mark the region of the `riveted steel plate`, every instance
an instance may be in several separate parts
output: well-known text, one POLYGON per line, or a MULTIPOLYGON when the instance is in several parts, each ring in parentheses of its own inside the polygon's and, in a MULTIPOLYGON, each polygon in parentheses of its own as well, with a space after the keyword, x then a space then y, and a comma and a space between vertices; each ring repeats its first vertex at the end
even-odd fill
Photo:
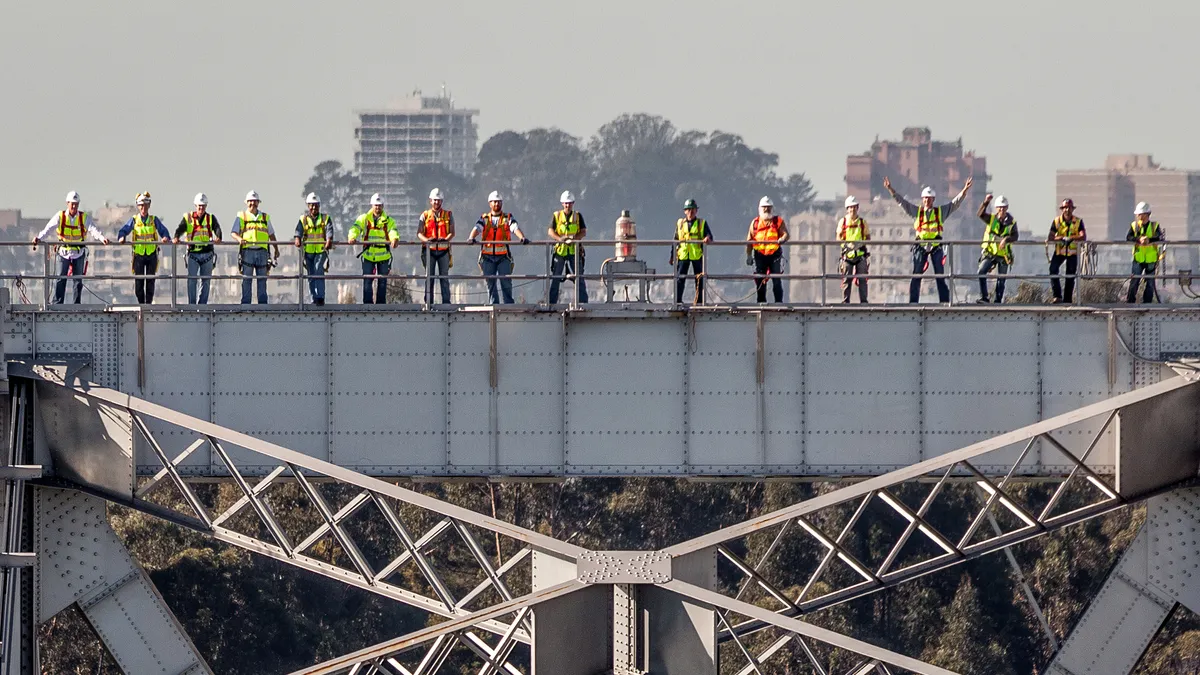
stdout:
MULTIPOLYGON (((1056 416, 1129 390, 1130 367, 1128 358, 1119 358, 1114 387, 1110 391, 1107 372, 1109 338, 1107 322, 1080 315, 1066 314, 1043 317, 1042 322, 1041 393, 1042 419, 1056 416)), ((1103 422, 1103 418, 1084 421, 1054 433, 1054 437, 1077 457, 1082 456, 1103 422)), ((1113 471, 1115 451, 1115 431, 1110 427, 1088 460, 1088 465, 1106 473, 1113 471)), ((1059 452, 1042 443, 1041 459, 1043 467, 1049 473, 1068 473, 1073 467, 1059 452)))
POLYGON ((533 473, 560 474, 565 464, 561 412, 564 376, 562 368, 563 337, 561 320, 556 314, 536 315, 499 316, 497 322, 498 377, 497 400, 499 438, 498 449, 501 466, 496 472, 510 474, 533 473), (504 466, 527 467, 522 471, 503 471, 504 466))
POLYGON ((580 582, 592 584, 628 583, 647 584, 666 583, 672 579, 671 557, 665 553, 654 551, 588 551, 581 554, 578 559, 577 577, 580 582))
MULTIPOLYGON (((756 379, 756 321, 750 316, 735 316, 695 322, 692 350, 687 356, 688 397, 687 418, 688 463, 693 466, 704 466, 713 471, 721 467, 759 463, 758 386, 756 379)), ((686 322, 681 325, 687 331, 686 322)))
POLYGON ((1152 499, 1148 504, 1146 526, 1150 544, 1149 579, 1155 586, 1193 611, 1200 610, 1200 489, 1194 488, 1174 491, 1152 499))

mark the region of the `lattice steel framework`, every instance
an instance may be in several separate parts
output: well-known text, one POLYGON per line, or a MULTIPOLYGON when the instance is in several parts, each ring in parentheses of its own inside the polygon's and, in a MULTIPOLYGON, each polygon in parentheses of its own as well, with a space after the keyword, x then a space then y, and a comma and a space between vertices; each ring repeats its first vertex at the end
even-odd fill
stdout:
MULTIPOLYGON (((73 486, 207 534, 219 540, 419 608, 443 619, 440 623, 301 671, 305 673, 420 675, 436 674, 456 650, 473 655, 481 673, 521 674, 529 660, 517 655, 517 646, 537 642, 536 608, 599 585, 659 589, 695 606, 715 610, 717 637, 744 659, 738 674, 762 673, 769 663, 789 655, 825 675, 830 650, 845 650, 861 657, 850 673, 903 672, 944 675, 951 672, 806 622, 805 616, 1091 518, 1186 483, 1197 475, 1194 461, 1164 470, 1142 466, 1176 451, 1167 440, 1122 430, 1122 414, 1151 402, 1195 415, 1197 391, 1192 373, 1062 415, 900 470, 833 491, 728 528, 654 552, 591 551, 126 395, 67 378, 62 370, 35 368, 22 374, 65 388, 110 432, 123 430, 148 444, 163 466, 153 478, 137 485, 131 461, 119 481, 90 479, 80 457, 67 448, 51 448, 60 477, 73 486), (236 500, 185 482, 178 465, 204 445, 219 457, 237 489, 236 500), (1032 486, 1012 480, 1034 452, 1053 453, 1072 469, 1059 479, 1032 486), (277 515, 276 488, 294 482, 305 501, 288 507, 312 513, 309 527, 290 529, 277 515), (685 561, 707 555, 727 567, 737 583, 701 583, 680 572, 685 561), (151 418, 197 436, 184 452, 169 458, 146 421, 151 418), (1093 449, 1109 433, 1119 436, 1117 476, 1098 475, 1088 465, 1093 449), (977 499, 972 517, 961 522, 947 516, 947 485, 965 481, 977 499), (864 523, 888 521, 891 546, 882 559, 870 559, 862 546, 864 523), (540 580, 531 563, 542 555, 574 567, 573 578, 540 580), (475 575, 446 575, 447 550, 430 551, 457 541, 475 575), (805 569, 774 564, 779 550, 808 548, 820 552, 805 569), (383 521, 391 542, 364 541, 362 518, 383 521), (479 535, 508 543, 511 555, 493 562, 479 535), (253 484, 237 467, 244 462, 277 467, 253 484), (1083 452, 1074 452, 1060 439, 1065 433, 1088 438, 1083 452), (980 465, 1009 467, 1000 475, 987 475, 980 465)), ((639 668, 619 665, 616 672, 637 673, 639 668)))

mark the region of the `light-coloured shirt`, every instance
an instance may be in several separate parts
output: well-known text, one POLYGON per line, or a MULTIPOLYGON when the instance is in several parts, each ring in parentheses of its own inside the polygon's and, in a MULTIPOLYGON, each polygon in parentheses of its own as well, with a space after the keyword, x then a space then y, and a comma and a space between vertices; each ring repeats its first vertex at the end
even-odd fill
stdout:
MULTIPOLYGON (((242 230, 243 224, 240 211, 239 214, 236 218, 231 232, 235 234, 240 234, 242 230)), ((268 228, 267 226, 268 235, 274 238, 275 234, 272 221, 268 220, 267 222, 268 228)), ((267 215, 265 212, 259 211, 257 215, 267 215)))
MULTIPOLYGON (((97 241, 104 241, 105 237, 95 225, 95 221, 90 213, 84 212, 84 227, 88 235, 97 241)), ((37 235, 37 239, 44 240, 52 232, 57 232, 63 210, 51 217, 44 229, 37 235)), ((86 252, 82 249, 67 250, 60 246, 58 253, 63 259, 73 260, 83 256, 86 252)))

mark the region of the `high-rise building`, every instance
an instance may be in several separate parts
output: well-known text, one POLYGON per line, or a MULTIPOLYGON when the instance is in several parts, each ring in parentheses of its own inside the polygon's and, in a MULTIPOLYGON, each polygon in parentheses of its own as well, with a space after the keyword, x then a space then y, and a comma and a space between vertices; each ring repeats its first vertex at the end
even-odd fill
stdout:
POLYGON ((413 165, 440 164, 450 171, 469 177, 474 171, 478 149, 477 110, 456 108, 453 100, 444 89, 438 97, 423 96, 419 90, 396 107, 357 111, 355 167, 368 194, 378 192, 384 197, 388 210, 410 234, 416 217, 425 206, 423 186, 408 186, 407 177, 413 165))
MULTIPOLYGON (((1133 212, 1136 202, 1145 201, 1151 205, 1154 220, 1160 222, 1169 238, 1175 240, 1200 239, 1200 171, 1163 168, 1148 154, 1108 155, 1103 169, 1058 170, 1056 185, 1058 199, 1072 198, 1076 206, 1077 214, 1085 220, 1091 240, 1123 241, 1134 217, 1133 212)), ((1110 260, 1115 265, 1128 261, 1128 251, 1123 247, 1103 247, 1099 252, 1101 260, 1110 260)), ((1195 269, 1197 262, 1195 253, 1188 253, 1188 260, 1178 259, 1178 265, 1195 269)))
MULTIPOLYGON (((923 187, 930 186, 939 194, 939 201, 957 194, 968 177, 975 178, 972 194, 982 196, 988 192, 988 177, 985 157, 977 156, 971 151, 964 152, 962 138, 952 142, 933 140, 931 130, 926 127, 910 127, 903 130, 900 141, 876 139, 867 152, 847 157, 846 187, 848 195, 853 195, 865 204, 876 198, 891 199, 883 186, 883 177, 889 177, 896 191, 915 201, 923 187)), ((969 209, 964 208, 950 221, 951 233, 955 238, 968 232, 955 232, 954 224, 960 222, 969 209)))

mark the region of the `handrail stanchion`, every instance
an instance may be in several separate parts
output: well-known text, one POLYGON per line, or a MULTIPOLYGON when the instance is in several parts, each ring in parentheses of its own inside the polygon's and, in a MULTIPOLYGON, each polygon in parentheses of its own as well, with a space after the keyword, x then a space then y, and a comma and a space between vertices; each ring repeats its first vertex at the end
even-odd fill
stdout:
POLYGON ((308 281, 307 269, 305 265, 305 246, 303 245, 295 247, 298 255, 297 282, 297 303, 300 309, 305 309, 304 292, 305 281, 308 281))
POLYGON ((36 248, 41 255, 43 264, 43 298, 42 309, 46 310, 50 303, 50 272, 51 266, 50 257, 52 249, 48 244, 43 244, 36 248))
POLYGON ((582 281, 581 272, 582 245, 577 241, 575 241, 573 254, 574 258, 573 277, 574 281, 573 288, 573 298, 570 309, 578 311, 580 303, 580 289, 582 281))
POLYGON ((543 281, 544 290, 543 295, 543 301, 549 304, 549 290, 551 281, 552 269, 552 257, 553 245, 548 242, 544 245, 545 257, 545 275, 543 281))
POLYGON ((178 262, 178 256, 177 254, 178 246, 173 240, 169 243, 171 254, 171 300, 170 305, 172 309, 177 309, 177 296, 178 276, 177 272, 178 262))
POLYGON ((826 261, 827 252, 825 242, 818 243, 819 248, 820 264, 820 305, 823 307, 827 306, 827 259, 826 261))
POLYGON ((945 281, 948 291, 948 305, 952 307, 955 305, 955 300, 957 288, 956 287, 954 273, 954 247, 953 243, 946 243, 945 277, 945 281))

